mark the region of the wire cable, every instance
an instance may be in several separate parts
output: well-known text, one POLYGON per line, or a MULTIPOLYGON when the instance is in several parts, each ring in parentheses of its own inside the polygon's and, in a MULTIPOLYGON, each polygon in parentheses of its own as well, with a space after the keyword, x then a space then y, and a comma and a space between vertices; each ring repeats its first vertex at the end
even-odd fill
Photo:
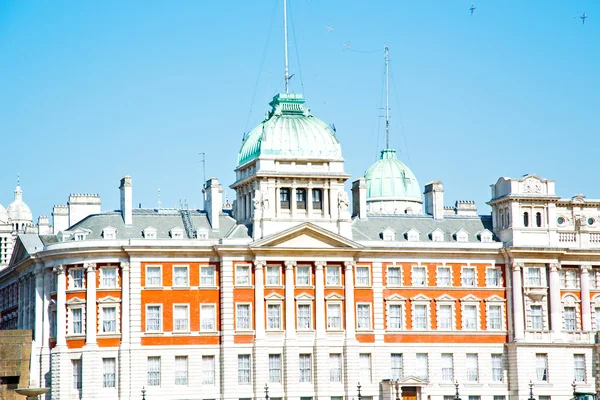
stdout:
MULTIPOLYGON (((399 111, 398 116, 399 114, 399 119, 401 130, 402 135, 406 151, 407 160, 410 162, 410 154, 407 143, 406 138, 404 126, 401 113, 399 111)), ((394 97, 395 97, 398 108, 400 111, 400 105, 398 96, 398 92, 396 88, 394 76, 392 71, 391 75, 392 81, 392 86, 394 90, 394 97)))
POLYGON ((297 62, 298 68, 298 73, 300 80, 301 89, 303 94, 306 96, 306 95, 303 83, 302 70, 301 68, 299 55, 298 48, 298 43, 296 37, 295 30, 294 17, 292 7, 292 2, 290 2, 289 5, 290 15, 290 19, 292 30, 292 34, 294 43, 294 47, 296 55, 297 62))

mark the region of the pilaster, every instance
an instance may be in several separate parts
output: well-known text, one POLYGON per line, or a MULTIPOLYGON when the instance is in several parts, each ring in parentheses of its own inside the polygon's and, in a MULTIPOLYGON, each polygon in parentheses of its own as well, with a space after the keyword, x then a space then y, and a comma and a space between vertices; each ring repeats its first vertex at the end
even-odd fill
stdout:
POLYGON ((119 348, 118 366, 119 370, 119 378, 118 382, 119 388, 119 397, 125 399, 130 398, 130 381, 131 377, 130 370, 131 361, 130 338, 130 262, 123 262, 120 264, 121 270, 121 342, 119 348))
POLYGON ((512 267, 512 282, 513 308, 514 320, 513 318, 514 332, 514 341, 522 341, 524 338, 524 316, 523 301, 522 280, 521 273, 523 265, 522 264, 513 262, 512 267))
POLYGON ((582 331, 588 332, 592 330, 591 316, 590 299, 590 281, 589 272, 591 269, 591 265, 580 265, 581 275, 580 279, 581 299, 582 325, 582 331))
POLYGON ((551 263, 549 266, 549 283, 550 305, 550 323, 553 337, 558 338, 562 333, 562 323, 561 316, 562 312, 561 308, 559 271, 562 266, 558 263, 551 263))
POLYGON ((97 328, 96 321, 97 317, 96 304, 96 263, 85 263, 86 279, 86 342, 85 346, 96 346, 97 342, 96 338, 97 334, 97 328))

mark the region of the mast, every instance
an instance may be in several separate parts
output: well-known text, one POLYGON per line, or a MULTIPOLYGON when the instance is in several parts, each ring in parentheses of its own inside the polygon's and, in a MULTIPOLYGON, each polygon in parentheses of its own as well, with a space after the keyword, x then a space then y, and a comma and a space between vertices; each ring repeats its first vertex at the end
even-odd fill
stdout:
POLYGON ((289 65, 288 56, 288 43, 287 20, 287 0, 283 0, 284 25, 284 42, 285 64, 285 90, 286 94, 289 93, 289 78, 290 80, 289 72, 288 63, 289 65))
POLYGON ((386 149, 390 149, 390 141, 389 118, 389 49, 387 45, 384 45, 385 53, 385 64, 386 86, 386 104, 385 113, 386 135, 386 149))

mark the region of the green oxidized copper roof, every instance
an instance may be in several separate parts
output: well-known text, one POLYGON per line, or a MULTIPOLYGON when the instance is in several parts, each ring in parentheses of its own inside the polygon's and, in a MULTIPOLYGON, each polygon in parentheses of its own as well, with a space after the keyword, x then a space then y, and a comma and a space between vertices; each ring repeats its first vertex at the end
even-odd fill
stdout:
POLYGON ((277 94, 270 103, 272 109, 263 122, 247 134, 238 155, 238 166, 261 156, 268 155, 285 157, 304 158, 342 159, 341 148, 340 144, 336 137, 335 133, 329 125, 311 115, 303 97, 299 94, 277 94))
POLYGON ((384 198, 400 198, 410 200, 422 201, 420 187, 415 176, 409 168, 396 158, 396 151, 392 149, 385 149, 381 151, 381 159, 371 166, 365 174, 365 178, 367 187, 367 199, 384 198))

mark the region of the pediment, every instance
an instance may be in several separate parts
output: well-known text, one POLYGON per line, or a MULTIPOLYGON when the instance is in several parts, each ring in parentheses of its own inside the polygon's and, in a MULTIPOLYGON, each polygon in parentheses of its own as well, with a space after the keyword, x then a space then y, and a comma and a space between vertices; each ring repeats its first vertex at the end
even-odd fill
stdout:
POLYGON ((86 300, 85 299, 81 299, 77 297, 74 297, 67 301, 66 302, 67 305, 72 305, 85 304, 86 302, 86 300))
POLYGON ((284 300, 285 298, 285 297, 275 292, 273 292, 265 296, 265 300, 284 300))
POLYGON ((462 302, 477 302, 481 300, 481 299, 471 294, 468 295, 462 298, 461 299, 462 302))
POLYGON ((111 296, 107 296, 97 300, 98 303, 119 303, 122 301, 119 299, 111 296))
POLYGON ((453 302, 457 300, 451 296, 447 294, 444 294, 436 298, 436 301, 442 301, 453 302))
POLYGON ((503 298, 497 295, 493 295, 489 297, 484 301, 489 302, 503 302, 507 301, 503 298))
POLYGON ((332 293, 327 296, 325 296, 325 300, 342 300, 345 298, 337 293, 332 293))
POLYGON ((311 295, 305 292, 303 292, 295 297, 296 300, 314 300, 314 296, 311 295))
POLYGON ((300 249, 304 248, 317 249, 358 249, 363 247, 361 245, 340 235, 322 228, 310 223, 304 223, 255 242, 251 246, 251 248, 266 248, 270 247, 277 248, 289 248, 300 249))
POLYGON ((20 263, 30 257, 30 255, 27 251, 20 238, 17 238, 16 242, 15 243, 13 251, 9 265, 15 265, 20 263))
POLYGON ((431 301, 431 298, 428 297, 423 294, 419 294, 411 298, 412 301, 431 301))
POLYGON ((384 299, 387 301, 406 301, 406 298, 397 294, 393 294, 384 299))
POLYGON ((428 381, 422 379, 415 376, 408 376, 401 379, 399 381, 400 386, 424 386, 428 384, 428 381))

